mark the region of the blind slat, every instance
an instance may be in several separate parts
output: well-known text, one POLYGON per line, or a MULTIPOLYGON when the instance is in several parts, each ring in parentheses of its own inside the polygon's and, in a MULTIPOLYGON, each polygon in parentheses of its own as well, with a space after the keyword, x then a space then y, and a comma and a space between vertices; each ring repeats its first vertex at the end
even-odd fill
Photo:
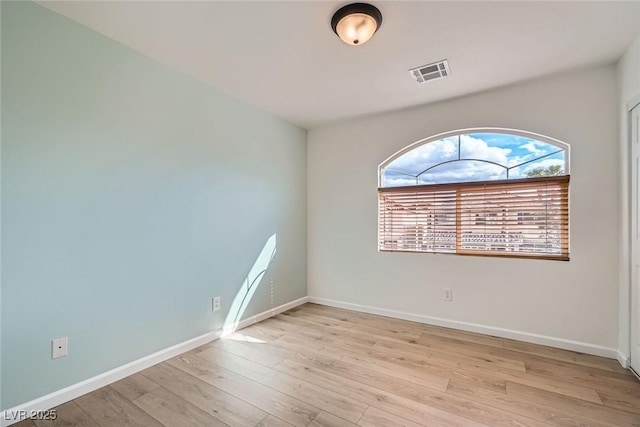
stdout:
POLYGON ((476 255, 532 257, 548 259, 569 259, 569 176, 504 181, 473 183, 425 185, 379 189, 379 250, 470 254, 476 255))

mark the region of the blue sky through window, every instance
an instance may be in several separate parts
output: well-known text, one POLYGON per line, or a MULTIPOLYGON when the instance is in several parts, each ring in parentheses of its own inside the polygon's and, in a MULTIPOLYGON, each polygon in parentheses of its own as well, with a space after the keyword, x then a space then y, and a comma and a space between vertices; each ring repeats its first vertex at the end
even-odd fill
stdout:
POLYGON ((530 171, 534 169, 558 165, 565 171, 565 149, 556 145, 524 136, 502 133, 480 132, 452 136, 429 142, 419 146, 401 155, 382 168, 381 183, 383 187, 462 182, 525 178, 530 171))

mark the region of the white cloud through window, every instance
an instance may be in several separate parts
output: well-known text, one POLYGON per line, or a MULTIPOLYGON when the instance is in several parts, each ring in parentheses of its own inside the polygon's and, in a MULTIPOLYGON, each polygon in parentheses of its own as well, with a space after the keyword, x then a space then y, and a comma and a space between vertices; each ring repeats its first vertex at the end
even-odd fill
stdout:
POLYGON ((549 143, 515 135, 490 133, 474 133, 452 136, 423 144, 401 155, 388 164, 382 171, 382 183, 384 187, 442 183, 498 180, 507 178, 507 168, 509 168, 508 179, 527 177, 527 172, 537 168, 547 168, 552 165, 565 166, 565 154, 563 149, 549 143))

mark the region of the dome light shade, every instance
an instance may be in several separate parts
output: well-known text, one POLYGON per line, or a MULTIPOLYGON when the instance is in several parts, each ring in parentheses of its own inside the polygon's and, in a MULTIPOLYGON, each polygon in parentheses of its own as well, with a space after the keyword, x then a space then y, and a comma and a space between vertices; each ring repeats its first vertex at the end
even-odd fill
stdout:
POLYGON ((379 28, 382 22, 382 14, 375 6, 364 3, 353 3, 340 8, 333 16, 331 22, 333 31, 346 43, 350 45, 358 45, 363 44, 368 41, 379 28))

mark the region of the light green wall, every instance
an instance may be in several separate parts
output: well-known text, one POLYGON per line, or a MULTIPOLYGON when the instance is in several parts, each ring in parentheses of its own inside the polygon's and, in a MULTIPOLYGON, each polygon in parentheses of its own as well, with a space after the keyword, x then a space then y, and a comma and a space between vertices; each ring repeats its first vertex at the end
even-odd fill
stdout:
POLYGON ((2 407, 7 409, 172 345, 221 327, 230 304, 271 234, 277 234, 277 253, 244 317, 306 295, 306 131, 238 101, 76 23, 32 3, 2 2, 2 184, 2 407), (68 335, 70 356, 51 360, 51 339, 68 335), (222 312, 211 312, 211 296, 222 295, 222 312))

